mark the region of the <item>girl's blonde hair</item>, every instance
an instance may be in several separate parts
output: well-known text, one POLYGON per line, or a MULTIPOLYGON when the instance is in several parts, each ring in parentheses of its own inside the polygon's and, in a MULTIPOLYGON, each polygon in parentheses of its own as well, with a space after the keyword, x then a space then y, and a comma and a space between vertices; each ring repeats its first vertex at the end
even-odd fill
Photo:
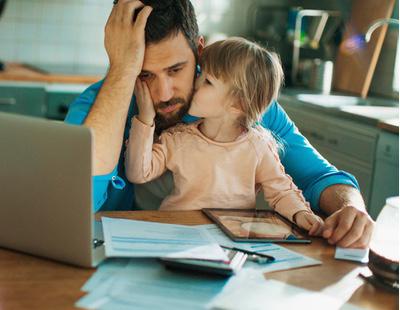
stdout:
POLYGON ((230 94, 239 100, 244 114, 243 118, 239 120, 242 125, 248 128, 254 125, 260 118, 267 107, 272 101, 277 99, 280 88, 283 82, 284 76, 279 56, 275 53, 268 50, 255 43, 240 37, 233 37, 216 42, 206 47, 203 52, 200 60, 203 70, 218 79, 222 79, 226 83, 231 84, 230 94))

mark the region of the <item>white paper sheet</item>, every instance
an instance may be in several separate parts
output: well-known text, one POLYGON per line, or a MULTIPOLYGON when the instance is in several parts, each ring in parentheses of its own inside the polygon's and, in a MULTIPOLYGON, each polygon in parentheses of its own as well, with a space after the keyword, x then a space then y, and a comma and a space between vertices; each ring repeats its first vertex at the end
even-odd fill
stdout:
POLYGON ((140 221, 102 217, 103 230, 105 242, 105 251, 107 257, 164 257, 191 258, 215 260, 224 260, 228 259, 225 253, 222 249, 209 234, 207 231, 191 226, 168 224, 140 221))
POLYGON ((369 259, 368 254, 369 256, 369 249, 354 249, 348 248, 336 247, 335 254, 335 259, 347 260, 359 262, 364 263, 368 263, 369 259))
POLYGON ((79 307, 89 309, 144 309, 148 310, 153 309, 205 309, 206 305, 220 292, 226 283, 227 279, 219 277, 198 274, 170 271, 154 259, 140 259, 130 259, 126 267, 119 266, 121 270, 109 279, 95 288, 87 295, 79 300, 75 305, 79 307))
POLYGON ((114 277, 118 275, 118 273, 122 272, 129 262, 129 259, 125 258, 109 258, 102 263, 98 266, 96 271, 84 285, 81 290, 85 292, 89 292, 94 290, 101 285, 106 281, 108 281, 114 277))
POLYGON ((259 264, 248 260, 245 264, 245 268, 253 268, 263 273, 274 271, 296 268, 308 266, 319 265, 322 263, 317 260, 292 251, 284 247, 274 243, 255 243, 235 242, 228 238, 223 231, 219 229, 217 225, 211 224, 207 225, 199 225, 198 227, 207 231, 220 245, 228 247, 234 247, 254 252, 267 254, 272 256, 276 259, 274 262, 266 264, 259 264))
POLYGON ((236 277, 232 277, 223 290, 208 306, 209 309, 221 309, 240 310, 244 309, 253 310, 266 310, 297 309, 302 306, 309 308, 329 310, 338 309, 345 303, 342 301, 318 292, 311 291, 274 280, 267 280, 258 272, 251 269, 247 269, 240 273, 236 277))

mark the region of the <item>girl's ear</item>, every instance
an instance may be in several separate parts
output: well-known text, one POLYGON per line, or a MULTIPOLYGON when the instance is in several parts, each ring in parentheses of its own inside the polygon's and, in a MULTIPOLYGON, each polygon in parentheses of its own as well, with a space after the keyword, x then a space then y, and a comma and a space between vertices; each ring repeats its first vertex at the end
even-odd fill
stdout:
POLYGON ((244 114, 243 105, 241 101, 242 100, 236 99, 238 100, 235 100, 230 104, 229 109, 232 114, 238 117, 242 116, 244 114))

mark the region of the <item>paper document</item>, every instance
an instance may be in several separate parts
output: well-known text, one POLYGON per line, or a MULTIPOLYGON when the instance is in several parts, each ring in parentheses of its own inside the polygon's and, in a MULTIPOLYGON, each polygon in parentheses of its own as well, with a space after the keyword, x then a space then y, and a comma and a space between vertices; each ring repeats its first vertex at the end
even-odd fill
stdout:
POLYGON ((231 278, 222 291, 208 306, 209 309, 221 309, 240 310, 244 309, 261 310, 267 309, 271 310, 292 309, 297 309, 302 306, 314 309, 321 309, 328 310, 339 309, 345 302, 318 292, 311 291, 274 280, 266 280, 263 275, 251 269, 245 269, 236 276, 231 278))
MULTIPOLYGON (((90 309, 144 309, 148 310, 155 309, 205 309, 206 305, 221 291, 227 281, 225 278, 205 275, 170 271, 154 259, 130 259, 128 264, 124 267, 120 265, 115 265, 120 270, 114 269, 114 275, 98 286, 93 288, 90 293, 79 300, 76 304, 78 307, 90 309)), ((104 266, 103 265, 99 267, 100 271, 104 266)))
POLYGON ((224 251, 215 241, 206 230, 200 229, 195 226, 191 226, 168 224, 140 221, 102 217, 102 221, 105 244, 106 257, 163 257, 190 258, 214 260, 227 260, 228 258, 224 251))
POLYGON ((198 227, 207 231, 220 245, 228 247, 233 247, 255 252, 271 255, 275 258, 274 262, 266 264, 260 264, 248 260, 245 264, 245 268, 254 268, 263 273, 294 268, 316 265, 321 265, 321 262, 317 260, 292 251, 284 247, 274 243, 257 243, 235 242, 230 239, 225 234, 218 226, 214 224, 208 225, 199 225, 198 227))
POLYGON ((368 254, 369 256, 369 249, 354 249, 348 248, 336 247, 335 254, 335 259, 349 260, 364 263, 368 263, 369 259, 368 254))

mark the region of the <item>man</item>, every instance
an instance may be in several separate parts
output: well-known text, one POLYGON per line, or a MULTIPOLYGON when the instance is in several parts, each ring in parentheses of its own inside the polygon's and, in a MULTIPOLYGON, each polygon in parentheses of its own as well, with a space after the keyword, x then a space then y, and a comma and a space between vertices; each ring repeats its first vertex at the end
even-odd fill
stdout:
MULTIPOLYGON (((128 138, 132 117, 137 111, 133 94, 136 79, 139 78, 148 84, 157 115, 155 129, 159 132, 181 121, 191 121, 190 116, 186 115, 193 91, 193 84, 198 70, 197 58, 204 46, 204 40, 198 33, 198 27, 193 8, 189 0, 137 0, 119 0, 112 10, 105 29, 105 45, 110 64, 108 72, 104 80, 90 86, 71 106, 65 122, 76 124, 82 124, 92 129, 94 145, 94 167, 93 188, 94 210, 125 210, 134 208, 134 203, 143 208, 145 204, 157 204, 170 191, 171 176, 166 174, 158 180, 140 187, 127 183, 124 172, 123 157, 125 149, 123 141, 128 138)), ((349 174, 339 171, 320 156, 299 132, 277 102, 273 102, 263 117, 262 124, 276 135, 285 145, 285 151, 281 159, 288 174, 292 177, 315 211, 322 211, 329 215, 326 221, 323 235, 330 243, 345 247, 367 247, 373 228, 373 222, 367 213, 356 180, 349 174)))

